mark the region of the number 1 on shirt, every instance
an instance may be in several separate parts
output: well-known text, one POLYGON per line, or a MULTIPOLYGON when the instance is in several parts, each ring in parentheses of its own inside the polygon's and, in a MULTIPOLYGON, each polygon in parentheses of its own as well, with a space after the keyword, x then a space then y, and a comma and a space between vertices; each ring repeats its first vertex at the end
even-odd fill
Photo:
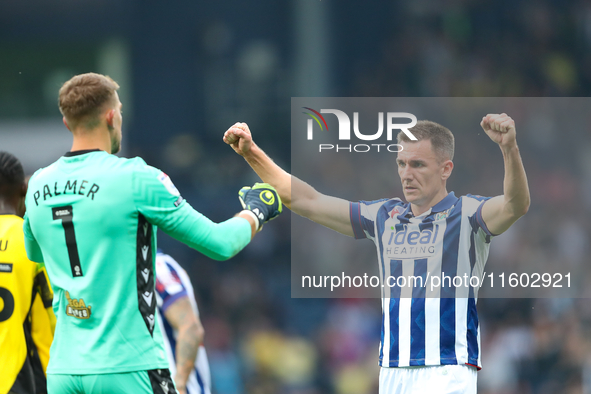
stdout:
POLYGON ((68 252, 73 277, 79 277, 83 276, 81 268, 73 222, 73 208, 70 204, 69 206, 54 207, 52 210, 54 220, 61 220, 65 233, 66 244, 68 252))

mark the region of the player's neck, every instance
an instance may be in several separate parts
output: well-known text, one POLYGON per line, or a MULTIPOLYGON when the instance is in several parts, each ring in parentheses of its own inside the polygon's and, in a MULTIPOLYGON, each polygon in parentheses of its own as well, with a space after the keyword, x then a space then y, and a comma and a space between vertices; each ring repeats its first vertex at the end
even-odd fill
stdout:
POLYGON ((0 215, 7 215, 5 214, 13 215, 17 215, 17 211, 13 203, 0 198, 0 215))
POLYGON ((111 153, 111 141, 110 136, 107 130, 97 128, 92 130, 76 130, 73 134, 73 143, 70 151, 90 150, 97 149, 111 153))
POLYGON ((429 201, 423 204, 419 205, 411 203, 411 209, 414 216, 419 216, 430 209, 445 198, 448 194, 446 188, 443 188, 429 201))

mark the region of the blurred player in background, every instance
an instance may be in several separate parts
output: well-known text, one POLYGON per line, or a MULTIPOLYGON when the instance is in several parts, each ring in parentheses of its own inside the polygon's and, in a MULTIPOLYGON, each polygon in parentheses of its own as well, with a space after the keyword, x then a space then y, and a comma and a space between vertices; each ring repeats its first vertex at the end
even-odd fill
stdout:
MULTIPOLYGON (((526 176, 517 145, 514 121, 505 114, 489 114, 482 119, 481 126, 489 137, 500 146, 504 159, 504 195, 491 198, 469 195, 458 198, 453 192, 448 193, 446 183, 453 170, 454 136, 448 129, 433 122, 421 121, 409 129, 416 141, 401 131, 398 135, 398 143, 404 148, 398 153, 396 162, 407 204, 397 198, 372 201, 351 202, 322 194, 310 186, 282 170, 256 145, 246 124, 238 122, 225 133, 224 141, 243 157, 262 179, 275 187, 286 206, 296 213, 343 234, 359 239, 368 238, 376 243, 382 284, 389 283, 387 278, 404 276, 441 277, 442 273, 450 277, 482 275, 492 237, 505 231, 528 210, 530 199, 526 176)), ((414 288, 382 287, 382 338, 380 346, 380 394, 419 393, 476 393, 476 372, 480 367, 480 330, 476 309, 477 288, 453 287, 450 282, 449 287, 439 286, 434 293, 426 294, 426 289, 420 285, 414 288)))
POLYGON ((24 223, 25 244, 30 260, 45 263, 55 293, 54 306, 58 318, 47 373, 49 394, 116 393, 176 393, 164 351, 162 335, 156 321, 155 270, 156 227, 214 260, 227 260, 245 247, 263 224, 281 212, 281 202, 273 188, 264 184, 240 191, 248 208, 218 225, 196 211, 184 200, 167 175, 138 158, 128 159, 116 157, 122 138, 122 105, 117 94, 118 84, 106 76, 90 73, 75 76, 65 83, 59 91, 59 104, 65 126, 73 133, 72 149, 48 167, 39 170, 30 178, 26 200, 27 210, 24 223))
POLYGON ((156 258, 156 291, 158 306, 158 316, 164 336, 164 345, 167 355, 173 379, 180 394, 211 394, 211 376, 206 351, 203 345, 204 330, 199 317, 199 313, 190 279, 185 270, 170 256, 158 251, 156 258))
POLYGON ((0 394, 38 394, 47 392, 45 372, 49 358, 49 351, 55 325, 55 316, 51 307, 53 295, 44 267, 29 260, 26 254, 22 227, 25 204, 26 184, 22 166, 18 159, 8 152, 0 152, 0 394))

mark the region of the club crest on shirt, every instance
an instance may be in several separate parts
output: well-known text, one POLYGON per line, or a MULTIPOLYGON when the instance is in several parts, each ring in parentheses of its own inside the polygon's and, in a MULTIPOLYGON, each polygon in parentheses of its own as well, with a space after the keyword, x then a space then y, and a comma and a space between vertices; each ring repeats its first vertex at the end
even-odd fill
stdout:
POLYGON ((169 176, 163 172, 161 172, 158 177, 158 179, 172 195, 176 196, 180 196, 180 193, 173 183, 169 176))
POLYGON ((68 291, 66 291, 65 294, 68 303, 66 307, 66 315, 74 317, 80 319, 88 319, 91 314, 91 306, 89 305, 87 306, 82 298, 78 299, 72 299, 68 291))
POLYGON ((390 217, 393 218, 398 215, 402 214, 404 212, 405 208, 399 205, 398 204, 391 212, 390 217))
POLYGON ((453 207, 441 212, 438 212, 436 215, 435 213, 434 219, 435 221, 444 219, 448 217, 453 207))

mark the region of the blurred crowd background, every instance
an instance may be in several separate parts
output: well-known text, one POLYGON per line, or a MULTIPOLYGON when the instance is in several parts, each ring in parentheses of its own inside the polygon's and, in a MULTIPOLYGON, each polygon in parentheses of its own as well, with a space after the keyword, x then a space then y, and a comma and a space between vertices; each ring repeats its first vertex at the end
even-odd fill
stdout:
MULTIPOLYGON (((199 211, 220 222, 238 211, 237 189, 258 180, 249 167, 220 140, 224 131, 237 120, 248 122, 259 144, 283 167, 290 170, 290 97, 371 96, 396 97, 441 96, 588 96, 591 91, 591 5, 584 1, 502 1, 448 0, 380 1, 324 0, 191 2, 187 1, 89 0, 7 0, 0 3, 0 149, 16 153, 29 173, 50 163, 69 149, 70 137, 57 108, 57 90, 73 74, 92 71, 108 74, 120 83, 124 115, 124 156, 140 156, 169 174, 185 198, 199 211)), ((229 262, 216 263, 161 234, 159 245, 185 267, 193 280, 205 329, 215 394, 362 394, 377 393, 380 304, 376 299, 291 299, 290 280, 291 217, 288 212, 268 225, 247 249, 229 262)), ((488 265, 526 271, 549 265, 569 266, 588 278, 591 200, 591 111, 582 108, 577 130, 541 117, 523 128, 519 141, 532 192, 532 209, 512 230, 494 241, 488 265)), ((482 334, 483 369, 479 374, 480 394, 591 393, 591 307, 588 290, 580 299, 515 299, 483 298, 478 303, 482 334)), ((498 194, 502 175, 498 148, 484 142, 477 147, 457 144, 456 163, 461 164, 449 187, 457 193, 498 194)), ((397 176, 393 170, 392 193, 399 192, 397 176)), ((366 200, 383 196, 358 196, 366 200)))

